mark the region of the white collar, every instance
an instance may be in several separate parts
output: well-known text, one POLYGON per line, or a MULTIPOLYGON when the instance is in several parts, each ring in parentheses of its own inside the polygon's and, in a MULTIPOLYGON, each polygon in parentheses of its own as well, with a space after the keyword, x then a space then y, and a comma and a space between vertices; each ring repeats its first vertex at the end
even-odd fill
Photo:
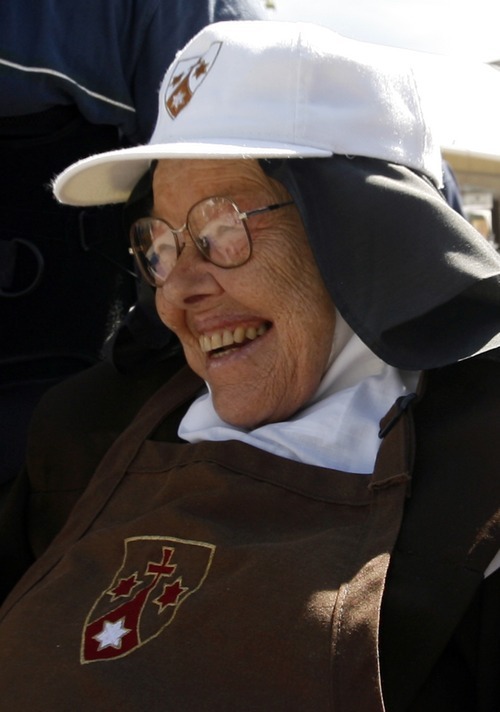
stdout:
POLYGON ((209 389, 193 403, 180 423, 178 435, 187 442, 238 440, 283 457, 305 463, 360 474, 372 473, 380 441, 378 436, 379 422, 398 397, 415 389, 418 373, 403 372, 381 361, 356 335, 337 312, 334 341, 328 367, 318 389, 307 406, 287 421, 268 424, 249 431, 229 425, 220 419, 215 410, 209 389))

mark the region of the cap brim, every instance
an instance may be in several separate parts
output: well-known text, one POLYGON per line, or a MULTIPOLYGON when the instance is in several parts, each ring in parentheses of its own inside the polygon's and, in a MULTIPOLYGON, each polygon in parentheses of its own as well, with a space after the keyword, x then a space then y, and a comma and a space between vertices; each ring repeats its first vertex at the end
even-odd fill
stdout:
POLYGON ((289 158, 328 157, 332 155, 331 151, 315 147, 261 142, 228 143, 211 141, 212 142, 183 142, 168 144, 152 144, 103 153, 80 160, 63 171, 53 182, 53 190, 56 197, 61 203, 78 206, 100 205, 125 202, 138 181, 148 168, 152 160, 161 159, 175 159, 289 158))

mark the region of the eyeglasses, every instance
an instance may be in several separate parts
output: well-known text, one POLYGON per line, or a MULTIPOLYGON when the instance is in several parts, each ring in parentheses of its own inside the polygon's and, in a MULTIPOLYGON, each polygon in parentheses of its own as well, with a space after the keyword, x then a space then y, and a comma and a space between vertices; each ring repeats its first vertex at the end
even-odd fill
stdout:
POLYGON ((282 202, 245 212, 240 211, 236 204, 228 198, 215 196, 203 199, 190 208, 184 225, 176 229, 163 219, 152 217, 142 218, 133 223, 130 232, 131 248, 143 276, 152 286, 159 287, 165 283, 185 246, 184 232, 187 232, 195 246, 205 259, 217 266, 228 269, 242 266, 250 259, 252 252, 252 241, 247 222, 250 217, 291 205, 293 201, 282 202))

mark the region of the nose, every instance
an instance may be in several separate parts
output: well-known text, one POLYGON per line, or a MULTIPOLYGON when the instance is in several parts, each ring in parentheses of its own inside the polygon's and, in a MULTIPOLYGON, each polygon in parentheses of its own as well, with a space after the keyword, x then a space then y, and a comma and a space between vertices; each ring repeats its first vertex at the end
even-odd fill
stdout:
POLYGON ((203 257, 203 256, 189 238, 181 245, 179 255, 175 264, 163 285, 159 288, 162 292, 164 299, 178 307, 184 308, 188 305, 197 303, 211 296, 216 296, 223 291, 214 274, 214 266, 203 257))

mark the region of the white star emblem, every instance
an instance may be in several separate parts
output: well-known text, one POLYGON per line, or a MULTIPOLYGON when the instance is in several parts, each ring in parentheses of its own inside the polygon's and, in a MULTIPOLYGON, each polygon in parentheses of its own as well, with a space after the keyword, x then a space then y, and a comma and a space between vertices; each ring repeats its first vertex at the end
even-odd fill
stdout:
POLYGON ((105 621, 101 632, 92 637, 99 642, 98 651, 108 647, 112 647, 116 649, 120 649, 122 645, 122 639, 131 630, 124 627, 124 622, 125 618, 122 618, 115 622, 105 621))
POLYGON ((186 99, 186 95, 183 91, 179 91, 172 97, 172 101, 174 108, 177 108, 184 103, 185 103, 186 99))

